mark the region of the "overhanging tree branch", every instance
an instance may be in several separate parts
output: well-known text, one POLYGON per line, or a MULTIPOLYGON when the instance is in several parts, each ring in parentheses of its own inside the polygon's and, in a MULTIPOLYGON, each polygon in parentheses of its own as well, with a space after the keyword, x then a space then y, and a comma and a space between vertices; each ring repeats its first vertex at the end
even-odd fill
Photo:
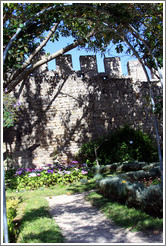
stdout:
POLYGON ((5 50, 3 54, 3 62, 5 62, 6 57, 9 50, 12 45, 13 41, 16 40, 17 37, 21 31, 31 23, 37 18, 43 14, 52 10, 56 8, 57 6, 55 5, 53 6, 52 6, 37 13, 37 15, 36 13, 34 17, 28 20, 22 24, 22 27, 19 27, 14 35, 13 35, 5 49, 5 50))
MULTIPOLYGON (((28 68, 25 69, 22 73, 18 75, 18 77, 11 81, 6 83, 5 86, 6 89, 7 87, 7 93, 11 92, 13 88, 17 85, 25 78, 34 71, 34 70, 48 62, 58 57, 75 48, 81 44, 84 43, 84 39, 82 40, 78 40, 69 45, 62 49, 48 56, 43 59, 42 59, 34 64, 33 64, 28 68)), ((86 40, 88 39, 95 34, 95 31, 93 30, 87 35, 86 40)))
POLYGON ((47 43, 51 37, 52 35, 56 30, 59 24, 60 23, 55 23, 55 25, 53 26, 51 30, 43 41, 35 50, 28 58, 21 67, 22 68, 20 68, 14 72, 12 76, 10 77, 10 81, 14 80, 19 74, 23 72, 23 70, 29 66, 32 60, 47 43))
POLYGON ((134 36, 143 42, 143 43, 149 52, 151 56, 155 63, 157 70, 159 74, 160 79, 162 88, 163 88, 163 78, 162 74, 158 65, 158 63, 152 52, 152 51, 145 40, 141 37, 137 30, 130 24, 128 26, 131 31, 131 32, 133 35, 134 36))

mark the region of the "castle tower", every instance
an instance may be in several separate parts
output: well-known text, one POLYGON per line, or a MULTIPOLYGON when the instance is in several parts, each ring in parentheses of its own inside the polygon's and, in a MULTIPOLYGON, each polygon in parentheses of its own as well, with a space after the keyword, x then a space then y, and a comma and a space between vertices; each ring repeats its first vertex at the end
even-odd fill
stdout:
POLYGON ((108 58, 104 58, 104 62, 105 72, 113 78, 120 78, 122 77, 122 73, 121 62, 119 57, 106 57, 108 58))
POLYGON ((139 81, 147 81, 146 75, 142 67, 141 63, 137 60, 133 61, 128 61, 127 65, 128 73, 133 79, 134 82, 139 81))
POLYGON ((80 67, 82 72, 87 74, 89 77, 94 76, 98 74, 97 63, 96 59, 96 55, 89 55, 87 56, 80 56, 80 67))
POLYGON ((72 61, 72 57, 69 53, 68 55, 64 55, 56 58, 56 70, 59 74, 60 75, 66 75, 70 74, 73 70, 72 61))

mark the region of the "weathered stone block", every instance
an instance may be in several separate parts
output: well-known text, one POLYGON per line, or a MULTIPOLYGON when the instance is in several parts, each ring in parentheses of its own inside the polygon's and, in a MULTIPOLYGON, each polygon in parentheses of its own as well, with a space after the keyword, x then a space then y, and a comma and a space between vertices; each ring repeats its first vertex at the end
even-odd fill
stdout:
POLYGON ((106 74, 107 74, 112 78, 122 78, 122 73, 121 62, 119 57, 106 57, 108 58, 104 58, 104 62, 105 70, 106 74))

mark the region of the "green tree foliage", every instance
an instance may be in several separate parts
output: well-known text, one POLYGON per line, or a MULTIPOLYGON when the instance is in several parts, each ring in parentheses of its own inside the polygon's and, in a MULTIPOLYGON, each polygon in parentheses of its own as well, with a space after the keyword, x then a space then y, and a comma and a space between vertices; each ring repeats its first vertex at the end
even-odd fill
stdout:
POLYGON ((94 150, 94 146, 99 147, 97 151, 99 163, 102 164, 108 164, 117 162, 130 161, 143 161, 150 162, 157 161, 157 148, 155 144, 153 139, 152 139, 146 134, 139 130, 135 130, 129 126, 125 126, 118 129, 112 133, 93 142, 93 141, 87 143, 82 146, 79 152, 78 157, 85 161, 90 160, 91 163, 95 161, 96 158, 94 150))
POLYGON ((21 104, 18 99, 17 99, 13 96, 9 95, 11 94, 5 94, 4 92, 3 101, 3 127, 8 127, 13 126, 16 121, 17 121, 18 115, 20 108, 21 104))
POLYGON ((3 45, 4 49, 4 86, 9 92, 21 81, 37 68, 47 62, 61 55, 78 46, 83 47, 97 51, 105 52, 111 41, 115 44, 118 52, 122 52, 125 44, 129 47, 128 52, 133 54, 133 50, 139 53, 140 57, 150 69, 156 68, 156 65, 162 67, 163 18, 162 20, 163 7, 163 3, 98 3, 92 4, 80 3, 73 4, 55 3, 3 3, 4 17, 3 16, 4 25, 4 41, 3 45), (60 36, 71 36, 75 39, 73 43, 61 50, 57 51, 49 56, 45 59, 41 59, 37 54, 42 51, 49 39, 53 42, 59 41, 60 36), (46 35, 46 31, 50 31, 50 35, 46 35), (133 48, 128 44, 132 45, 133 48))
MULTIPOLYGON (((162 76, 160 70, 162 66, 163 54, 162 46, 163 42, 163 3, 152 3, 71 3, 4 3, 3 6, 4 41, 3 45, 4 51, 4 88, 10 92, 25 78, 42 65, 60 56, 78 46, 103 52, 106 51, 110 42, 114 43, 118 52, 122 52, 125 44, 128 48, 128 52, 138 58, 146 74, 149 87, 151 101, 153 112, 156 112, 155 104, 150 81, 146 66, 152 70, 157 68, 159 75, 162 84, 162 76), (72 36, 74 39, 73 43, 44 58, 39 55, 48 41, 59 41, 60 36, 72 36), (49 31, 48 35, 45 31, 49 31)), ((157 122, 157 119, 154 117, 156 132, 156 136, 158 144, 159 157, 162 170, 162 161, 157 122)))

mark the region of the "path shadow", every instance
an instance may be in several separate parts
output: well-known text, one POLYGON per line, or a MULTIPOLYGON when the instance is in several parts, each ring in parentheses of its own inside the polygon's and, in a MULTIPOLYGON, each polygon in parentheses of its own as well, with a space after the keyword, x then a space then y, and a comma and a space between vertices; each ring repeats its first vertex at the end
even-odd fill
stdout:
POLYGON ((26 243, 63 243, 64 241, 64 240, 61 233, 56 228, 56 226, 54 230, 49 230, 43 231, 39 233, 31 234, 33 233, 27 234, 24 236, 23 237, 23 242, 26 243))
POLYGON ((27 222, 31 224, 32 222, 32 225, 36 223, 37 219, 39 222, 37 222, 37 226, 40 226, 40 233, 33 232, 29 233, 26 234, 26 230, 22 236, 22 242, 27 243, 60 243, 64 242, 64 238, 63 237, 60 229, 56 224, 52 223, 51 216, 48 212, 48 207, 44 206, 40 206, 42 207, 36 209, 32 209, 25 213, 19 221, 20 229, 20 234, 23 228, 24 231, 24 225, 28 224, 27 223, 27 222), (44 224, 46 218, 50 219, 50 223, 53 225, 48 228, 45 226, 48 226, 44 224), (42 222, 43 219, 43 224, 42 222), (42 230, 41 228, 42 226, 42 230))

